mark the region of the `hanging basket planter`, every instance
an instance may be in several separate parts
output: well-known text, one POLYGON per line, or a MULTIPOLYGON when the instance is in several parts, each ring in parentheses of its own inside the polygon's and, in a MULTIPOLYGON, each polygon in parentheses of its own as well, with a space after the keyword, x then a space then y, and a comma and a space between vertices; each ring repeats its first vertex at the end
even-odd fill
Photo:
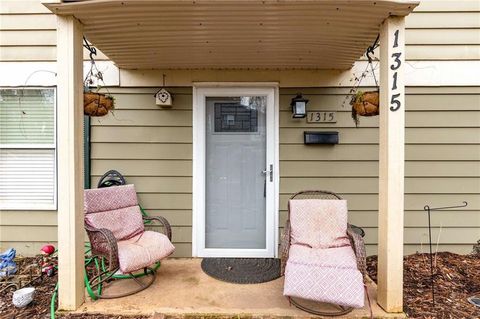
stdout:
POLYGON ((379 115, 379 91, 372 91, 364 92, 358 91, 356 95, 352 99, 351 103, 352 107, 352 113, 354 110, 356 114, 360 116, 374 116, 379 115))
POLYGON ((107 95, 102 93, 86 92, 84 94, 84 114, 90 116, 105 116, 109 111, 114 109, 114 102, 113 97, 107 95))
POLYGON ((366 92, 358 91, 352 98, 350 102, 352 109, 352 117, 356 125, 358 128, 359 120, 358 116, 364 116, 366 117, 379 115, 379 91, 368 91, 366 92))

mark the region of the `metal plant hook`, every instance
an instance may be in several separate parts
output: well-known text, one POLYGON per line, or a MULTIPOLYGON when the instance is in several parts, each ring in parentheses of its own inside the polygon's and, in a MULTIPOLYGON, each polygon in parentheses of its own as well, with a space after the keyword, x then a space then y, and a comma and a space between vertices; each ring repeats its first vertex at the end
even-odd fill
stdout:
POLYGON ((462 208, 467 207, 468 203, 464 200, 462 205, 451 206, 437 207, 432 208, 428 205, 424 205, 424 210, 427 211, 428 217, 429 240, 429 249, 430 253, 429 257, 430 261, 431 285, 432 293, 432 308, 436 307, 435 306, 435 301, 434 280, 433 262, 432 247, 431 225, 431 211, 439 211, 453 209, 458 208, 462 208))
POLYGON ((368 60, 368 65, 369 65, 371 69, 372 75, 374 79, 376 87, 379 88, 378 82, 376 78, 375 73, 373 66, 373 59, 372 54, 373 56, 375 52, 374 51, 379 45, 378 43, 380 35, 377 35, 377 37, 373 44, 367 48, 366 52, 365 54, 368 60))
POLYGON ((369 63, 372 63, 373 59, 373 58, 370 56, 374 54, 374 51, 377 47, 378 49, 379 44, 378 43, 380 35, 377 35, 377 37, 372 45, 367 48, 366 52, 366 56, 368 59, 369 63))
MULTIPOLYGON (((103 78, 103 74, 98 68, 95 62, 95 58, 93 57, 97 55, 97 51, 96 48, 89 43, 88 42, 85 37, 83 37, 83 41, 84 41, 83 47, 87 49, 89 51, 90 63, 90 68, 86 75, 85 74, 84 84, 85 90, 89 89, 94 83, 93 78, 97 78, 97 86, 98 88, 100 83, 104 85, 105 87, 105 83, 103 78)), ((109 93, 108 88, 107 91, 109 93)))
POLYGON ((86 39, 87 38, 83 37, 83 41, 84 41, 83 47, 87 49, 90 52, 89 55, 91 62, 94 63, 94 54, 96 57, 97 53, 96 48, 90 45, 86 39))

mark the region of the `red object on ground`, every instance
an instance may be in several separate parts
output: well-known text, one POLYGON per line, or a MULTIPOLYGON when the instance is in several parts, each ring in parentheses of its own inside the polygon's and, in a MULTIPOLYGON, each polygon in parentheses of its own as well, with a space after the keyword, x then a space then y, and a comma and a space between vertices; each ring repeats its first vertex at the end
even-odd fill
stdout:
POLYGON ((55 251, 55 247, 52 245, 44 245, 41 249, 41 253, 46 255, 50 255, 54 253, 55 251))

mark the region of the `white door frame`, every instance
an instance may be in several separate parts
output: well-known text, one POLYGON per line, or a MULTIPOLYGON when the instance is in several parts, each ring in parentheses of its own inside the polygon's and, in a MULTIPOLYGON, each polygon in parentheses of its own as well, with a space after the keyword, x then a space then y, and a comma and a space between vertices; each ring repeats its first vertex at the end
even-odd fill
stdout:
POLYGON ((278 83, 265 82, 259 83, 205 83, 194 83, 193 90, 193 127, 192 131, 193 137, 192 198, 192 212, 193 216, 192 233, 192 256, 197 257, 278 257, 278 236, 279 214, 278 210, 279 192, 279 107, 278 83), (266 215, 266 249, 219 249, 205 248, 205 178, 206 136, 206 112, 205 97, 210 96, 239 96, 242 95, 267 95, 267 112, 266 116, 267 132, 267 163, 273 164, 273 183, 267 188, 266 215))

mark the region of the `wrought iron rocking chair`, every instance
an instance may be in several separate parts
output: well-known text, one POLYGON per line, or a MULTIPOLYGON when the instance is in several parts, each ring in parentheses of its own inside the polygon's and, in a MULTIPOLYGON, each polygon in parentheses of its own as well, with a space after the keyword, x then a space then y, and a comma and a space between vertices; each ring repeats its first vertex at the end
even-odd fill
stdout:
MULTIPOLYGON (((343 200, 340 196, 332 192, 326 191, 302 191, 295 194, 290 198, 288 206, 288 214, 281 245, 281 273, 285 275, 285 281, 284 294, 294 306, 300 309, 316 315, 327 316, 337 316, 344 315, 352 311, 354 307, 363 307, 366 272, 366 253, 363 239, 346 221, 346 201, 344 205, 344 221, 343 238, 339 239, 346 241, 339 245, 328 249, 316 249, 305 243, 296 242, 300 237, 294 238, 292 243, 292 215, 297 214, 299 209, 303 211, 297 219, 297 225, 293 225, 297 234, 302 231, 299 226, 306 225, 309 230, 316 225, 322 228, 324 220, 318 220, 318 216, 314 216, 323 208, 319 207, 320 201, 313 201, 306 205, 298 205, 298 200, 343 200), (334 286, 339 289, 349 289, 348 293, 344 290, 335 292, 322 291, 332 285, 331 279, 343 277, 344 288, 341 283, 334 286), (319 310, 311 306, 312 301, 332 304, 336 310, 328 311, 319 310)), ((314 234, 306 234, 310 239, 317 240, 318 231, 314 234)), ((336 206, 341 203, 331 203, 331 201, 322 201, 330 205, 336 206)))
POLYGON ((113 187, 85 190, 85 226, 91 245, 91 254, 90 263, 96 264, 96 268, 86 265, 87 285, 90 294, 94 299, 98 298, 109 299, 127 296, 148 288, 155 280, 155 268, 149 267, 174 252, 174 247, 171 242, 172 233, 170 225, 164 217, 149 217, 144 215, 138 204, 135 190, 133 185, 122 185, 113 187), (124 293, 104 294, 102 290, 105 285, 117 278, 132 278, 140 287, 124 293), (144 229, 147 225, 149 228, 158 222, 162 227, 163 233, 144 229), (148 280, 143 280, 138 277, 144 277, 148 280), (88 274, 93 271, 93 275, 88 274))

